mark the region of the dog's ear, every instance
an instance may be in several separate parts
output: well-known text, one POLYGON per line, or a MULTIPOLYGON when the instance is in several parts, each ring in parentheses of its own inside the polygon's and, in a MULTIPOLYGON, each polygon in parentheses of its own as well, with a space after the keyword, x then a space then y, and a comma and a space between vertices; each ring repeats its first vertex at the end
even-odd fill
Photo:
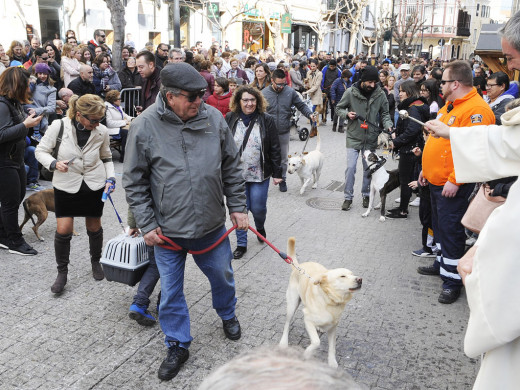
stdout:
POLYGON ((291 158, 293 156, 289 155, 288 154, 288 158, 291 158))
POLYGON ((302 153, 305 155, 306 155, 309 153, 307 152, 302 153))

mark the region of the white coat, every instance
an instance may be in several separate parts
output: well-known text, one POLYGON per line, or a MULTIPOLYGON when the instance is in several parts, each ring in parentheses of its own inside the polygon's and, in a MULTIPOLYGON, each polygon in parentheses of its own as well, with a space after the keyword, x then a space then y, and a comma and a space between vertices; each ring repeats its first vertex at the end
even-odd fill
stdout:
POLYGON ((307 74, 309 88, 307 91, 307 93, 310 98, 313 105, 321 105, 323 101, 321 88, 322 76, 321 71, 317 70, 313 73, 309 71, 307 74))
POLYGON ((72 80, 76 79, 79 75, 81 63, 75 58, 62 57, 61 62, 61 68, 63 75, 64 86, 67 87, 72 80))
POLYGON ((106 110, 106 126, 110 135, 118 135, 120 131, 120 128, 126 126, 128 122, 130 122, 133 118, 122 111, 122 113, 114 106, 110 102, 105 102, 106 110))
MULTIPOLYGON (((63 118, 64 128, 61 145, 58 152, 57 161, 69 160, 76 156, 73 164, 69 166, 68 172, 61 172, 55 169, 52 182, 53 187, 68 193, 78 193, 83 180, 91 190, 95 191, 105 187, 106 179, 116 177, 110 147, 110 139, 106 127, 100 124, 92 132, 84 147, 80 148, 77 143, 76 131, 69 118, 63 118)), ((36 148, 35 155, 38 160, 47 170, 55 159, 50 155, 55 147, 62 120, 55 120, 47 130, 44 136, 36 148)))
MULTIPOLYGON (((467 276, 465 284, 470 314, 464 345, 465 353, 470 357, 476 358, 485 352, 483 361, 474 386, 474 390, 501 389, 499 390, 518 389, 520 385, 520 243, 518 232, 520 212, 520 182, 518 181, 511 186, 506 203, 495 210, 488 219, 475 245, 478 247, 475 253, 472 273, 467 276)), ((479 126, 468 128, 452 128, 450 134, 455 173, 457 182, 481 182, 502 177, 520 175, 520 107, 502 114, 502 126, 479 126)))

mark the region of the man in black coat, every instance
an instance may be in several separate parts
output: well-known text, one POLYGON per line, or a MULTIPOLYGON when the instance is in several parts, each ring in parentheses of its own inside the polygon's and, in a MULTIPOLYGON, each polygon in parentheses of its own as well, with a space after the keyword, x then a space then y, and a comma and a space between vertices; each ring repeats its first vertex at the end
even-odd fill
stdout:
POLYGON ((79 77, 73 80, 69 83, 68 88, 73 91, 73 93, 81 97, 86 94, 95 94, 95 87, 93 83, 93 70, 91 66, 85 65, 80 66, 80 73, 79 77))

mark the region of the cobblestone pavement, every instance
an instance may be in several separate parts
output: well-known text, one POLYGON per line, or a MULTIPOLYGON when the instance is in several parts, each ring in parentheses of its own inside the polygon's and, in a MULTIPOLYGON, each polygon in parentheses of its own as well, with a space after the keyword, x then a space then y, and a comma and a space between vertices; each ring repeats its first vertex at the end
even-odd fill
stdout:
MULTIPOLYGON (((285 291, 291 270, 269 247, 258 243, 250 233, 249 249, 243 259, 234 261, 238 300, 237 312, 244 334, 238 342, 228 341, 223 333, 220 320, 212 308, 208 281, 190 259, 187 263, 185 293, 190 309, 193 340, 188 361, 173 382, 160 382, 157 377, 157 370, 166 352, 160 327, 144 328, 128 318, 128 309, 137 288, 113 282, 97 282, 92 278, 88 257, 88 242, 83 220, 78 218, 76 228, 81 236, 73 237, 69 281, 62 296, 56 297, 49 291, 56 272, 53 244, 55 219, 52 213, 40 231, 46 242, 39 243, 28 225, 24 229, 26 239, 41 253, 35 257, 23 257, 0 252, 1 285, 4 290, 0 314, 0 389, 195 389, 210 371, 242 352, 261 345, 276 345, 282 333, 285 316, 285 291)), ((348 213, 340 210, 344 193, 327 189, 343 183, 346 155, 345 134, 333 133, 329 125, 320 127, 322 146, 326 159, 318 189, 299 195, 299 177, 288 176, 288 193, 280 193, 277 187, 270 187, 266 228, 268 238, 281 249, 285 249, 288 236, 295 236, 299 261, 317 261, 329 268, 346 267, 363 278, 363 287, 348 304, 338 329, 337 355, 339 367, 372 389, 471 389, 480 362, 466 357, 463 352, 463 339, 469 311, 464 293, 453 305, 441 305, 436 301, 442 285, 439 278, 419 275, 415 269, 432 261, 411 256, 410 251, 420 247, 420 225, 417 208, 410 208, 410 219, 379 222, 377 211, 362 219, 359 165, 353 207, 348 213), (316 209, 307 204, 319 204, 329 209, 316 209)), ((291 345, 308 346, 309 340, 299 311, 291 327, 289 341, 291 345)), ((103 218, 106 241, 121 232, 112 208, 107 204, 103 218)), ((126 203, 119 183, 114 199, 120 213, 126 216, 126 203)), ((324 336, 315 357, 326 362, 327 340, 324 336)), ((296 138, 290 144, 290 152, 300 151, 304 144, 296 138)), ((400 194, 396 191, 389 196, 389 206, 400 194)), ((315 138, 309 141, 307 150, 315 149, 315 138)), ((122 165, 116 162, 116 170, 121 178, 122 165)), ((388 168, 397 164, 389 158, 388 168)), ((158 287, 151 298, 155 303, 158 287)), ((232 233, 231 238, 234 250, 235 237, 232 233)))

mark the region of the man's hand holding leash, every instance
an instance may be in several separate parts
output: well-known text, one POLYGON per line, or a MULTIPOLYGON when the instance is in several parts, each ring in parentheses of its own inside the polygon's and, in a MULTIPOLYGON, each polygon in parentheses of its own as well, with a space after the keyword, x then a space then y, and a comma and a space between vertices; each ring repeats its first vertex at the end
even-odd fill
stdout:
POLYGON ((237 225, 237 229, 240 230, 247 230, 249 226, 249 223, 248 214, 243 213, 239 212, 235 212, 230 214, 231 222, 232 220, 233 225, 237 225))
POLYGON ((157 227, 157 228, 149 232, 144 235, 144 238, 146 245, 151 246, 155 246, 160 244, 164 244, 164 241, 157 235, 162 235, 162 231, 160 227, 157 227))

